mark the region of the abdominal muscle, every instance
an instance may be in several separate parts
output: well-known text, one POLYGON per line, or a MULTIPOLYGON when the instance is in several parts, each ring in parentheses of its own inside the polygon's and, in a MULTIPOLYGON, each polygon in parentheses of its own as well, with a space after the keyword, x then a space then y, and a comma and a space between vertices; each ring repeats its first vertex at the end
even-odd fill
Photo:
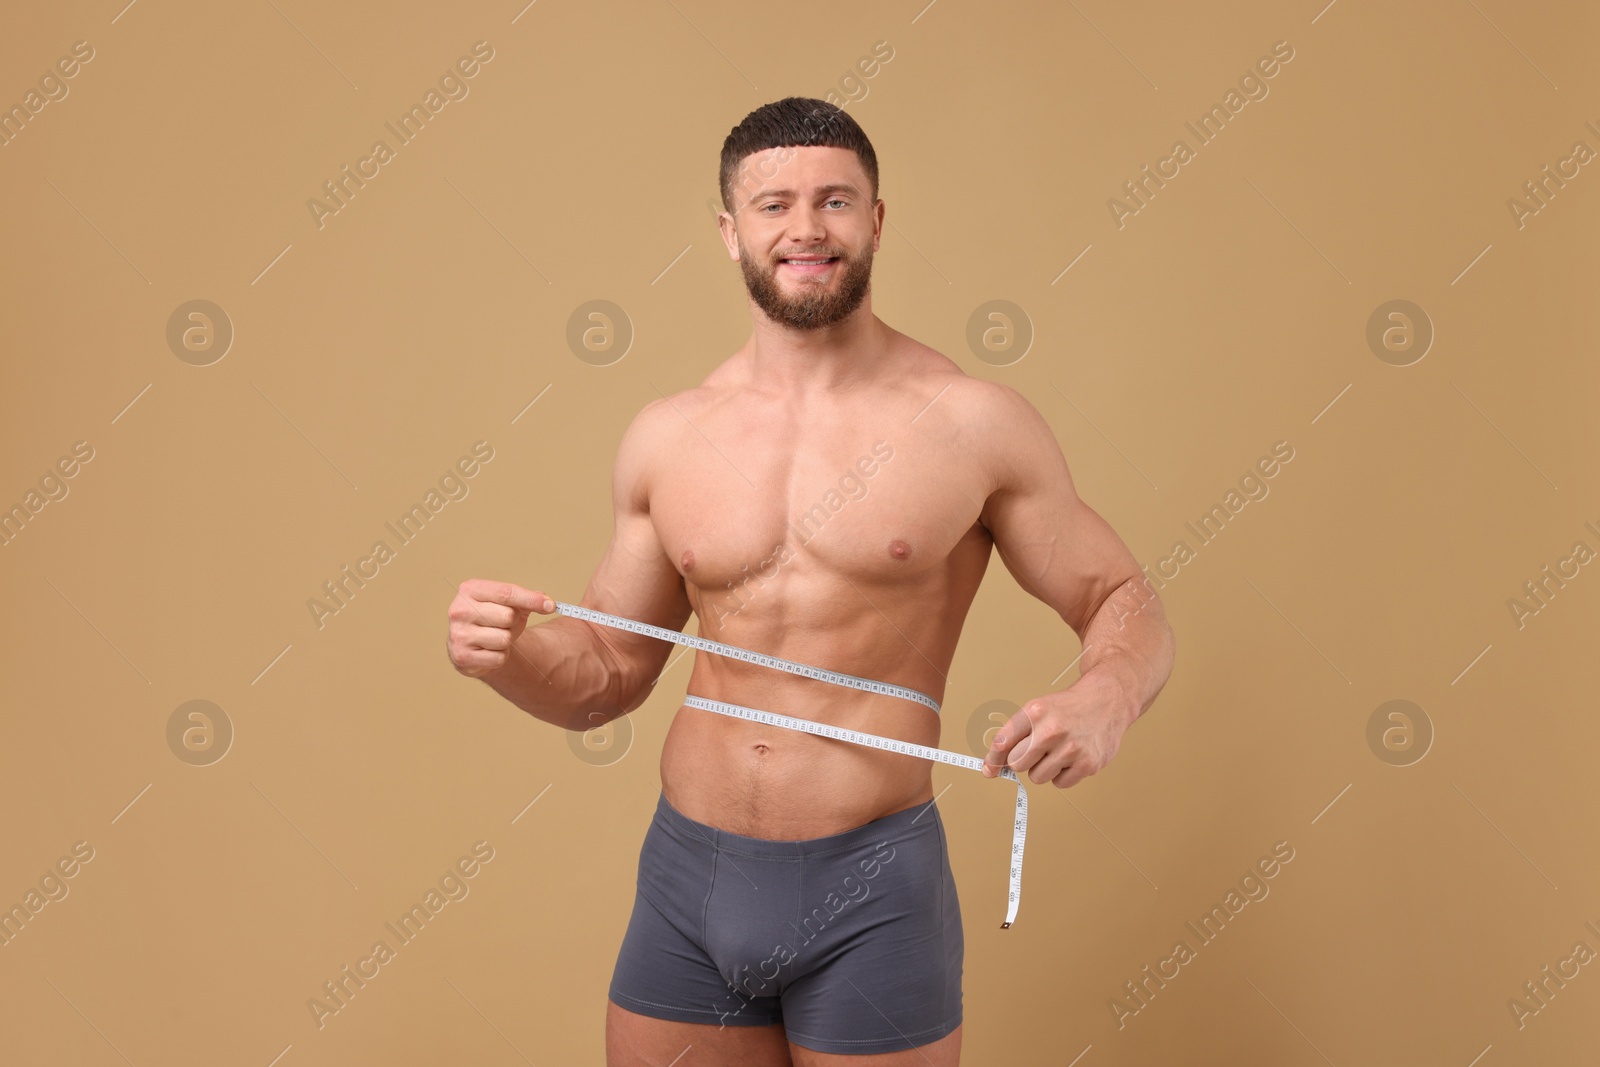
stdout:
MULTIPOLYGON (((693 820, 743 836, 792 841, 836 835, 932 799, 933 761, 682 705, 673 719, 661 755, 662 791, 668 803, 693 820)), ((865 566, 842 579, 826 565, 803 556, 787 565, 786 573, 760 592, 759 609, 729 624, 692 583, 687 590, 703 636, 799 662, 911 688, 940 701, 962 623, 987 565, 992 540, 976 521, 950 549, 939 552, 938 563, 899 577, 884 567, 876 577, 865 566)), ((696 653, 687 694, 932 748, 940 746, 940 714, 913 700, 854 689, 711 653, 696 653)), ((884 536, 885 557, 893 566, 895 542, 884 536)))
MULTIPOLYGON (((775 840, 801 840, 838 834, 933 798, 931 761, 682 705, 677 712, 664 744, 661 760, 662 790, 669 804, 691 819, 740 835, 775 840)), ((768 698, 759 703, 747 694, 753 687, 709 685, 698 665, 688 691, 694 695, 936 748, 939 734, 937 715, 929 709, 902 699, 862 693, 820 697, 818 690, 835 686, 807 680, 792 687, 763 685, 758 690, 768 698)))

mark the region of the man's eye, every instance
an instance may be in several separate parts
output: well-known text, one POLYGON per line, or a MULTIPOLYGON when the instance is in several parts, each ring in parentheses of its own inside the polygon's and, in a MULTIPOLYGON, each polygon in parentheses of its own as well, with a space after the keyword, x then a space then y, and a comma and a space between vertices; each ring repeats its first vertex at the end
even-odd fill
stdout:
POLYGON ((846 202, 840 198, 834 198, 827 202, 832 203, 846 204, 846 202))
POLYGON ((775 208, 781 206, 775 203, 768 203, 770 204, 763 205, 759 211, 766 212, 768 208, 775 208))

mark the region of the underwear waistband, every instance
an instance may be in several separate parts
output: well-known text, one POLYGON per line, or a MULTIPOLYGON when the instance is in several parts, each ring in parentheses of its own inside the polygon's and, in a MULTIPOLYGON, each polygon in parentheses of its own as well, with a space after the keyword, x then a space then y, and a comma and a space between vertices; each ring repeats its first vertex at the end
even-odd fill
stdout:
POLYGON ((702 843, 720 851, 768 859, 802 859, 870 847, 877 844, 902 841, 917 834, 935 832, 942 822, 935 802, 921 802, 838 834, 790 841, 751 837, 716 828, 690 818, 673 807, 662 792, 659 798, 655 818, 688 841, 702 843))

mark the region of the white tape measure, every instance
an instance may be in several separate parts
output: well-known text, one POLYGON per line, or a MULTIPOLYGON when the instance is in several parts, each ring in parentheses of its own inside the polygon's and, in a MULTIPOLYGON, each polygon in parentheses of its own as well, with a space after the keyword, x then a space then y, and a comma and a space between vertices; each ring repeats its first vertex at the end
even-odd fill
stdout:
MULTIPOLYGON (((912 689, 811 666, 564 602, 555 602, 560 614, 657 638, 782 671, 851 688, 912 700, 939 713, 940 705, 929 696, 912 689)), ((985 761, 979 758, 695 696, 686 694, 683 704, 722 714, 980 771, 985 761)), ((1012 769, 1003 766, 998 776, 1017 783, 1007 916, 1001 928, 1010 929, 1018 911, 1028 808, 1026 788, 1012 769)))

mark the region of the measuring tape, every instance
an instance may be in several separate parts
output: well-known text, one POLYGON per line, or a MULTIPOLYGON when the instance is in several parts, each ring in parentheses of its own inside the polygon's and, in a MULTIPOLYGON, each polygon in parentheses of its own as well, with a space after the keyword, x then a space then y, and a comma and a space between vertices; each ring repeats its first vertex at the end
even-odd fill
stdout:
MULTIPOLYGON (((809 678, 882 695, 887 695, 917 702, 938 713, 941 705, 925 694, 904 687, 819 668, 564 602, 555 602, 560 614, 649 636, 809 678)), ((686 694, 683 704, 712 712, 980 771, 985 763, 980 758, 695 696, 686 694)), ((1007 916, 1000 929, 1010 929, 1018 912, 1028 807, 1026 789, 1011 767, 1002 767, 998 776, 1017 783, 1007 916)))

